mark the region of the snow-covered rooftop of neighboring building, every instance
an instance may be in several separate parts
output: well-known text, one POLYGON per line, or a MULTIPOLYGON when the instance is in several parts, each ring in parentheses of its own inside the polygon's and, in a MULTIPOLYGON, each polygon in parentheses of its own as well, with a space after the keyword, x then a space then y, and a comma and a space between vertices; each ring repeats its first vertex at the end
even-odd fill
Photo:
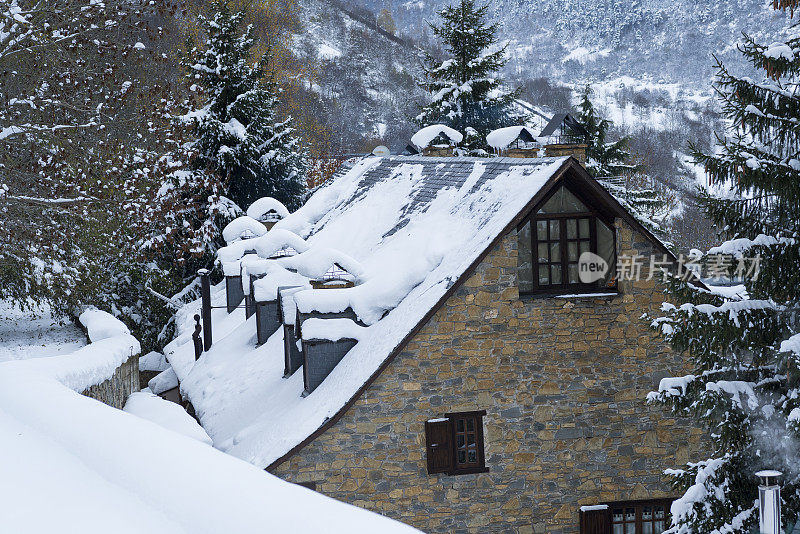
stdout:
POLYGON ((2 531, 15 533, 94 532, 173 534, 295 532, 411 534, 417 530, 373 513, 334 500, 307 489, 283 481, 255 467, 212 448, 202 430, 177 406, 145 393, 133 395, 127 414, 78 393, 110 377, 114 370, 140 348, 123 324, 100 311, 81 315, 93 342, 71 353, 0 363, 0 453, 2 457, 0 496, 3 507, 2 531))
MULTIPOLYGON (((217 447, 262 468, 271 465, 332 418, 356 393, 459 278, 528 204, 541 187, 564 166, 568 158, 509 159, 443 158, 397 156, 386 158, 364 158, 342 173, 328 185, 316 192, 302 208, 276 224, 275 229, 291 231, 306 239, 311 248, 339 250, 361 265, 360 284, 348 289, 301 290, 293 295, 299 306, 335 309, 351 306, 364 326, 335 324, 329 337, 350 336, 359 340, 323 383, 304 399, 302 371, 284 380, 283 329, 279 329, 266 343, 256 348, 255 316, 245 321, 242 309, 229 314, 222 309, 213 309, 214 344, 195 364, 190 337, 199 301, 186 306, 176 316, 180 336, 164 350, 181 380, 182 391, 188 396, 217 447)), ((224 286, 215 287, 211 304, 222 306, 226 300, 224 286)), ((320 336, 323 324, 312 324, 313 336, 320 336)))
POLYGON ((421 129, 412 136, 411 141, 417 148, 422 149, 430 146, 432 142, 441 136, 449 140, 451 144, 459 144, 463 139, 463 134, 454 129, 442 124, 435 124, 421 129))
POLYGON ((487 135, 486 140, 489 146, 497 150, 501 150, 506 148, 518 139, 524 132, 528 134, 530 141, 536 140, 536 135, 533 130, 526 126, 511 126, 494 130, 487 135))

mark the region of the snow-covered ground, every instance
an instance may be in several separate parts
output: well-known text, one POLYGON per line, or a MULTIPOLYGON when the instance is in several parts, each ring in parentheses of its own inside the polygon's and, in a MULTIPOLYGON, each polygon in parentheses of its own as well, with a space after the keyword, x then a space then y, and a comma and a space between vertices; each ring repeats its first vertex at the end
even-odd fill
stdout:
MULTIPOLYGON (((188 416, 175 406, 146 394, 135 395, 128 412, 120 411, 78 393, 108 378, 121 363, 140 350, 138 341, 127 333, 127 328, 108 314, 94 310, 80 316, 92 339, 88 345, 43 321, 43 332, 28 324, 17 336, 7 336, 12 361, 0 362, 0 457, 0 501, 3 512, 0 533, 131 533, 198 534, 274 532, 367 533, 411 533, 417 530, 373 513, 338 502, 317 493, 283 481, 251 465, 213 449, 203 435, 189 425, 188 416), (69 343, 75 343, 76 350, 68 352, 69 343)), ((5 331, 13 330, 14 314, 4 315, 5 331)))
POLYGON ((6 300, 0 300, 0 362, 23 359, 44 357, 70 353, 86 345, 86 336, 80 328, 66 319, 55 319, 46 307, 38 308, 32 311, 23 311, 6 300))

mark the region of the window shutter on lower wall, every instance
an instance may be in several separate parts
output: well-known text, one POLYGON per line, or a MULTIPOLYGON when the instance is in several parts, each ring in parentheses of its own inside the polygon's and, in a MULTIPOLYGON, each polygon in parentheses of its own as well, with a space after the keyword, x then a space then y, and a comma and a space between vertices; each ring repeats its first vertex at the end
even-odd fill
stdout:
POLYGON ((452 471, 454 466, 454 457, 452 441, 452 422, 448 419, 443 418, 425 422, 427 458, 427 466, 429 474, 440 473, 447 473, 452 471))
POLYGON ((611 520, 609 506, 602 505, 597 506, 592 506, 582 507, 580 513, 580 534, 611 534, 611 520))

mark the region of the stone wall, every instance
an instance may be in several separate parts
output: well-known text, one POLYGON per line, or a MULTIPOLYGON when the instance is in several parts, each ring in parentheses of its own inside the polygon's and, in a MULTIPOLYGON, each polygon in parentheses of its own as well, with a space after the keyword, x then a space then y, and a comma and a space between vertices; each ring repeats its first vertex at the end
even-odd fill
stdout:
MULTIPOLYGON (((684 420, 673 419, 662 407, 646 405, 645 396, 665 376, 680 372, 686 364, 666 347, 639 317, 646 311, 655 311, 665 297, 656 281, 620 282, 620 296, 569 299, 519 297, 517 285, 517 243, 514 231, 498 244, 475 271, 335 425, 273 471, 291 482, 314 482, 321 493, 389 516, 429 532, 501 532, 561 534, 579 532, 579 506, 610 501, 672 496, 663 469, 684 463, 700 449, 702 433, 684 420), (450 412, 486 409, 484 420, 487 473, 452 476, 426 474, 424 421, 450 412)), ((618 219, 618 254, 651 254, 652 245, 618 219)))
POLYGON ((91 387, 81 394, 90 397, 115 408, 122 409, 131 393, 140 390, 139 373, 139 354, 134 354, 117 368, 112 376, 101 383, 91 387))

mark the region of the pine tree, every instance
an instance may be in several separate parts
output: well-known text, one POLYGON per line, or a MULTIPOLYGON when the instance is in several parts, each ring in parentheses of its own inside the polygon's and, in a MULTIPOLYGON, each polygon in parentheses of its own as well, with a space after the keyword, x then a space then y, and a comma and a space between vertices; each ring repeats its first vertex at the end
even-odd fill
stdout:
POLYGON ((598 177, 619 176, 632 173, 640 170, 640 166, 630 163, 632 158, 629 149, 630 137, 624 136, 613 142, 607 142, 608 132, 612 125, 610 121, 599 116, 596 111, 590 99, 591 93, 591 87, 587 85, 582 92, 578 120, 582 124, 589 134, 590 143, 587 149, 587 168, 593 176, 598 177))
POLYGON ((218 174, 227 181, 231 198, 237 205, 245 207, 260 197, 270 196, 279 200, 291 209, 296 209, 302 202, 305 191, 304 178, 306 170, 306 161, 294 132, 291 119, 277 121, 278 87, 271 77, 267 63, 269 53, 253 65, 253 28, 249 25, 240 33, 244 10, 232 14, 225 0, 218 0, 214 5, 214 18, 200 17, 200 22, 207 35, 205 50, 193 48, 186 62, 186 66, 206 98, 203 106, 187 115, 194 124, 196 154, 191 164, 195 170, 207 170, 218 174))
POLYGON ((630 137, 624 136, 613 142, 607 142, 608 132, 613 125, 610 121, 599 116, 590 99, 592 89, 587 85, 582 93, 579 109, 578 121, 582 124, 588 133, 589 143, 587 149, 587 170, 603 184, 642 224, 663 241, 668 240, 667 232, 662 226, 665 219, 673 209, 676 202, 675 195, 666 190, 663 186, 658 186, 652 178, 643 172, 643 166, 635 162, 629 150, 630 137))
POLYGON ((438 13, 442 20, 440 25, 430 24, 432 30, 442 41, 450 58, 439 64, 429 57, 423 86, 432 96, 432 101, 423 107, 415 122, 422 127, 439 123, 449 126, 463 133, 470 127, 478 133, 469 137, 473 141, 466 146, 470 150, 485 149, 485 136, 494 129, 513 124, 511 105, 517 93, 502 92, 502 83, 497 73, 505 64, 506 46, 496 50, 498 25, 486 23, 487 6, 476 6, 475 0, 462 0, 457 4, 449 6, 438 13))
POLYGON ((784 529, 789 533, 800 511, 800 267, 800 66, 800 28, 795 25, 784 42, 765 46, 746 36, 739 50, 765 76, 760 81, 736 76, 719 63, 715 87, 731 126, 718 140, 718 148, 713 154, 695 153, 695 160, 704 166, 711 186, 725 193, 701 197, 705 210, 728 240, 704 257, 706 266, 744 284, 735 295, 696 287, 676 277, 669 283, 673 303, 661 307, 665 314, 652 322, 676 350, 688 353, 694 368, 691 374, 682 378, 665 379, 649 399, 670 405, 675 413, 690 416, 709 430, 713 456, 674 472, 676 486, 686 493, 673 507, 673 528, 668 532, 703 533, 717 532, 746 533, 758 525, 757 470, 767 468, 783 471, 782 510, 784 529))

